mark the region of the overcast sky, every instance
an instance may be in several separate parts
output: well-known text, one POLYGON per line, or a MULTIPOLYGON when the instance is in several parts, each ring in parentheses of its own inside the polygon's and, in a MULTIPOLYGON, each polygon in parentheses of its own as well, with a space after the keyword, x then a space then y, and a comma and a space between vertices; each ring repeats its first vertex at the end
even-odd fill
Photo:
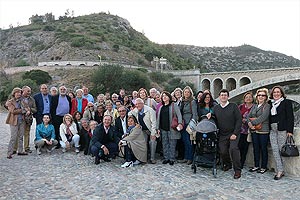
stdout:
POLYGON ((173 44, 186 44, 200 46, 238 46, 244 44, 249 44, 265 50, 277 51, 296 58, 300 59, 300 0, 0 0, 0 28, 4 29, 8 28, 11 23, 14 27, 18 24, 24 25, 28 24, 28 20, 31 16, 36 14, 43 15, 48 12, 52 12, 56 18, 63 16, 66 9, 74 10, 75 16, 95 13, 104 12, 119 16, 128 20, 134 29, 144 33, 151 41, 162 44, 170 43, 173 44))

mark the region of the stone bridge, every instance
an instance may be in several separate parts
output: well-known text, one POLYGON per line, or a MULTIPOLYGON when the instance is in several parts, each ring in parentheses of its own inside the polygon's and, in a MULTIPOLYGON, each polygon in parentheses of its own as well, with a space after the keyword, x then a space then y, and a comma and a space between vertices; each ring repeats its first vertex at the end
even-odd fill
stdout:
MULTIPOLYGON (((256 70, 238 71, 222 72, 204 73, 200 73, 200 70, 181 70, 165 71, 173 74, 179 77, 185 81, 189 81, 193 83, 198 90, 203 90, 208 89, 211 91, 214 98, 218 98, 218 93, 221 89, 225 88, 230 91, 230 98, 234 100, 238 99, 243 94, 248 91, 254 91, 259 88, 264 87, 270 88, 275 85, 287 85, 295 83, 300 83, 300 67, 295 68, 286 68, 268 69, 256 70)), ((299 97, 294 97, 296 102, 300 103, 299 97)))

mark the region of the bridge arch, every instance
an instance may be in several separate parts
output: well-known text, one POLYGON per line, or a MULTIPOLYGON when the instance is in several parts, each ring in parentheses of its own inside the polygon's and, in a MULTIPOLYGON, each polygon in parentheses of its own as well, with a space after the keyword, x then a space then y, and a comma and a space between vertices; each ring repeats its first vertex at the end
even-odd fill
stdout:
POLYGON ((251 83, 238 88, 232 91, 230 91, 230 98, 234 100, 248 91, 254 91, 258 89, 263 87, 270 88, 274 86, 275 85, 281 85, 281 86, 293 84, 300 84, 300 73, 296 73, 292 74, 287 74, 280 76, 275 77, 271 77, 266 79, 251 83))
POLYGON ((215 78, 213 81, 213 98, 217 98, 218 96, 219 91, 222 89, 223 89, 223 84, 224 82, 222 78, 218 77, 219 78, 215 78))
POLYGON ((250 84, 252 82, 250 77, 248 76, 244 76, 240 78, 239 83, 239 87, 241 87, 245 85, 250 84))
POLYGON ((203 79, 201 83, 202 84, 201 87, 203 91, 207 89, 210 90, 211 90, 211 83, 209 79, 203 79))
POLYGON ((228 89, 230 91, 234 90, 235 88, 236 90, 236 82, 237 82, 235 78, 231 77, 229 77, 226 81, 226 89, 228 89))

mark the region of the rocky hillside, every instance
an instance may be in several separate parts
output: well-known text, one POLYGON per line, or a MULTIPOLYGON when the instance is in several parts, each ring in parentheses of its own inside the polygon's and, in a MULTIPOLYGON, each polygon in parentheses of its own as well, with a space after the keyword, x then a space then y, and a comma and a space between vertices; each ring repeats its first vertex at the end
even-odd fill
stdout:
POLYGON ((250 45, 244 45, 236 47, 203 47, 184 45, 167 45, 174 53, 178 54, 184 58, 190 58, 192 63, 197 63, 195 66, 199 68, 204 72, 219 71, 230 71, 235 70, 239 71, 244 70, 248 70, 273 68, 296 67, 300 67, 300 60, 296 59, 293 57, 284 55, 284 54, 272 51, 265 51, 250 45))
POLYGON ((294 58, 275 52, 264 51, 252 46, 246 45, 238 47, 201 47, 182 45, 160 45, 152 42, 141 33, 133 29, 127 20, 117 16, 102 13, 76 17, 65 16, 56 20, 47 13, 44 17, 36 15, 31 18, 31 24, 24 26, 16 27, 12 27, 6 30, 0 30, 0 60, 5 62, 4 66, 24 66, 29 65, 36 66, 38 62, 58 60, 80 60, 97 61, 99 54, 104 61, 152 67, 151 62, 154 57, 165 57, 168 61, 167 68, 172 69, 189 69, 195 67, 200 68, 203 72, 212 71, 218 71, 241 70, 266 68, 281 67, 289 67, 300 66, 300 61, 294 58))

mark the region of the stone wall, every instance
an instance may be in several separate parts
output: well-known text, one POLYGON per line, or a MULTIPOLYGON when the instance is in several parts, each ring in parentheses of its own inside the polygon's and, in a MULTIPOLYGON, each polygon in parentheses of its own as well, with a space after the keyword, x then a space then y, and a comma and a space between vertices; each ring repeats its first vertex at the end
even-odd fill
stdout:
MULTIPOLYGON (((285 173, 291 175, 298 177, 300 177, 300 157, 284 157, 283 156, 285 173)), ((254 166, 253 149, 252 143, 250 143, 248 152, 247 156, 246 165, 250 167, 254 166)), ((268 157, 269 155, 268 166, 269 170, 275 171, 274 170, 276 165, 275 164, 271 146, 269 143, 268 150, 268 157)), ((294 138, 295 142, 299 149, 300 149, 300 129, 299 127, 295 127, 294 132, 294 138)))

